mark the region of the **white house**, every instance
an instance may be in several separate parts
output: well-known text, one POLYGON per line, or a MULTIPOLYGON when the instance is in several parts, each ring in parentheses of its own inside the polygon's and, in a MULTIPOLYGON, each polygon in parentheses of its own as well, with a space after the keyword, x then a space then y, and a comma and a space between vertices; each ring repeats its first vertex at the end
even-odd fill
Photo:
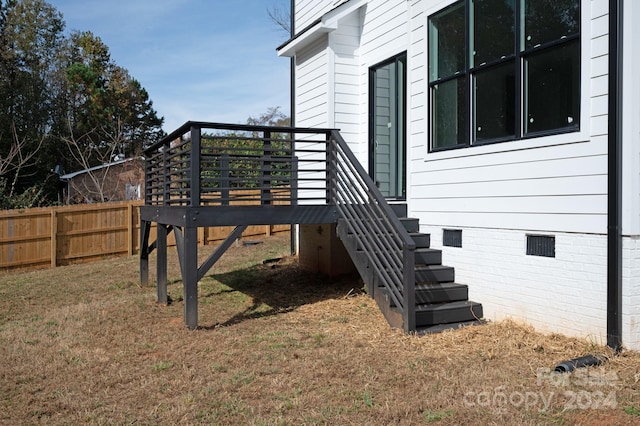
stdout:
POLYGON ((510 317, 546 330, 640 350, 640 78, 640 2, 629 0, 292 0, 293 37, 277 49, 280 56, 294 58, 292 119, 297 127, 337 128, 390 201, 406 201, 410 216, 420 218, 421 232, 430 233, 433 245, 444 250, 444 262, 456 267, 456 280, 469 285, 470 297, 484 304, 484 318, 497 320, 510 317))

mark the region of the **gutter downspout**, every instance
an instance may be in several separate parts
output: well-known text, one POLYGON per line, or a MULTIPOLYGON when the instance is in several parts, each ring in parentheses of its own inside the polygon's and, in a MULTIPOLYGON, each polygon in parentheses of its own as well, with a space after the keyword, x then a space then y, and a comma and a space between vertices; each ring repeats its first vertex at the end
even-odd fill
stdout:
MULTIPOLYGON (((290 127, 295 127, 295 59, 296 55, 294 54, 290 59, 290 127)), ((290 5, 290 38, 293 39, 295 35, 295 0, 291 0, 290 5)))
POLYGON ((622 59, 623 27, 622 22, 623 0, 609 0, 609 48, 608 85, 608 207, 607 230, 607 345, 616 352, 620 352, 622 345, 622 250, 622 109, 622 59))
MULTIPOLYGON (((290 58, 290 127, 295 128, 295 66, 296 57, 295 54, 290 58)), ((295 255, 297 250, 296 231, 296 225, 291 223, 290 232, 290 251, 291 255, 295 255)), ((290 0, 290 37, 292 40, 295 35, 295 0, 290 0)))

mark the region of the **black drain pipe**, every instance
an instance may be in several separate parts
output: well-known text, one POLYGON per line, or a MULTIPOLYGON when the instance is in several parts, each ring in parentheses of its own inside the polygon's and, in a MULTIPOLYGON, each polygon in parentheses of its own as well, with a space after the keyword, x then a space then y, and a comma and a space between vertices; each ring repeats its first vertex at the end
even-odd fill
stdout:
POLYGON ((623 0, 609 0, 609 38, 608 95, 608 202, 607 237, 607 345, 616 352, 621 351, 622 341, 621 335, 622 329, 622 173, 622 90, 623 0))
MULTIPOLYGON (((296 94, 295 89, 295 65, 296 57, 294 54, 290 59, 290 120, 289 127, 295 127, 295 98, 296 94)), ((296 224, 290 224, 290 254, 292 255, 296 254, 297 248, 297 241, 296 224)), ((295 0, 290 0, 290 39, 292 40, 295 36, 295 0)), ((294 140, 294 135, 292 134, 290 139, 294 140)))
POLYGON ((588 355, 582 357, 576 358, 563 362, 556 366, 554 371, 560 373, 571 372, 577 368, 581 368, 591 366, 598 366, 602 364, 608 360, 607 357, 599 355, 588 355))

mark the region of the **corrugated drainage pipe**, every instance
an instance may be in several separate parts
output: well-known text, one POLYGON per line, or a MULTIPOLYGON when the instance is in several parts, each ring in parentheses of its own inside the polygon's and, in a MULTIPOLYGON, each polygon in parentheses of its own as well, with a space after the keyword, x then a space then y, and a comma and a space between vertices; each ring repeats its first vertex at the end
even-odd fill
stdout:
POLYGON ((591 366, 598 366, 609 360, 606 356, 602 355, 588 355, 586 356, 580 357, 565 361, 562 362, 556 366, 554 371, 561 373, 571 372, 577 368, 581 368, 591 366))

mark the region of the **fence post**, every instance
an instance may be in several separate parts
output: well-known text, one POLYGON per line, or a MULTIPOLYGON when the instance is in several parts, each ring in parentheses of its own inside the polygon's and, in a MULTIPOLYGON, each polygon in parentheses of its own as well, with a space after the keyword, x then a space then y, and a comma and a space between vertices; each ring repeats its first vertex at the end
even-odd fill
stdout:
POLYGON ((57 216, 56 211, 53 207, 51 210, 51 226, 50 224, 51 232, 51 267, 54 268, 57 266, 57 216))
POLYGON ((133 254, 133 203, 129 201, 127 210, 128 216, 127 226, 128 242, 128 256, 132 256, 133 254))

